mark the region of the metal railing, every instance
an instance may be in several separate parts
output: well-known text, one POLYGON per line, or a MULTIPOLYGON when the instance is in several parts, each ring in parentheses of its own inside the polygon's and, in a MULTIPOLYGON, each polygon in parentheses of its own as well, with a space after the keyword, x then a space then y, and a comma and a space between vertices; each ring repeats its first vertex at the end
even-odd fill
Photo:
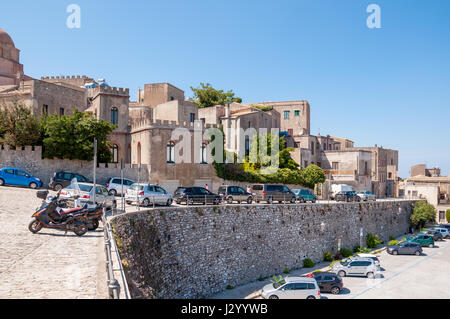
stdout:
POLYGON ((121 287, 118 281, 114 275, 112 248, 114 248, 116 255, 120 272, 124 295, 125 299, 131 299, 129 291, 128 286, 122 265, 120 261, 120 257, 116 242, 112 234, 112 228, 106 217, 106 211, 104 208, 102 218, 104 233, 105 250, 106 262, 107 280, 108 288, 108 294, 110 299, 120 299, 120 295, 121 287))

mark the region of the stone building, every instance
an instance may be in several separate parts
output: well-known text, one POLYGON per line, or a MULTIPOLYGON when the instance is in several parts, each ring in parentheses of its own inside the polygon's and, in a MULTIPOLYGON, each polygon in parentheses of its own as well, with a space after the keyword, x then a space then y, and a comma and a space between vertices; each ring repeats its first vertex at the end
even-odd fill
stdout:
POLYGON ((450 176, 441 176, 441 172, 440 168, 427 169, 425 164, 422 164, 411 167, 411 176, 401 183, 399 187, 399 195, 406 198, 426 200, 436 208, 437 213, 436 220, 440 223, 447 223, 446 217, 445 215, 446 211, 450 209, 450 176))
POLYGON ((110 134, 109 139, 112 144, 113 163, 118 163, 122 160, 133 165, 142 164, 149 168, 151 179, 171 189, 178 185, 200 184, 217 182, 212 165, 208 164, 204 155, 207 141, 203 141, 200 146, 191 144, 191 153, 196 154, 196 160, 192 163, 176 163, 176 157, 183 156, 174 152, 178 141, 171 140, 172 132, 177 129, 184 129, 191 132, 198 131, 202 133, 210 126, 222 127, 225 135, 226 149, 239 154, 248 154, 252 140, 252 130, 279 128, 288 147, 293 147, 292 157, 303 168, 313 164, 323 168, 327 174, 328 184, 345 182, 354 186, 356 190, 371 190, 379 197, 396 196, 396 182, 398 175, 398 152, 380 147, 354 147, 354 142, 346 138, 331 136, 311 135, 310 128, 311 111, 309 103, 304 100, 282 102, 261 102, 250 104, 231 103, 225 106, 220 105, 199 109, 195 103, 185 98, 184 91, 168 83, 157 83, 145 84, 143 89, 138 89, 136 101, 130 101, 129 89, 109 86, 104 79, 95 80, 91 77, 83 76, 61 76, 43 77, 39 80, 25 75, 20 60, 19 51, 8 34, 0 28, 0 105, 18 102, 24 103, 39 117, 45 114, 70 115, 75 109, 90 113, 96 118, 116 124, 117 128, 110 134), (235 134, 240 130, 244 131, 243 135, 235 134))

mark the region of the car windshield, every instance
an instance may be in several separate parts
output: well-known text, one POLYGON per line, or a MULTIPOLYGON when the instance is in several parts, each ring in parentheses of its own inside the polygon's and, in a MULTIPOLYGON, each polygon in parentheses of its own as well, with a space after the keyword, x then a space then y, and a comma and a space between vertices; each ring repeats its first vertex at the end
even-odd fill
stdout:
POLYGON ((81 191, 84 192, 90 192, 92 190, 93 186, 89 185, 86 185, 80 184, 78 185, 81 191))
POLYGON ((144 186, 143 185, 133 184, 130 188, 133 190, 143 190, 144 188, 144 186))
POLYGON ((273 282, 273 286, 276 290, 277 289, 284 285, 285 284, 286 284, 285 280, 281 280, 281 281, 274 283, 273 282))

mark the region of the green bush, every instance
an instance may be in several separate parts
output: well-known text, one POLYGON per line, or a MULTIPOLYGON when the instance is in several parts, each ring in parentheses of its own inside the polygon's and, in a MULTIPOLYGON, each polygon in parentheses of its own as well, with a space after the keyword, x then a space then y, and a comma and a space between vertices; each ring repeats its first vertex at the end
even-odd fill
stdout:
POLYGON ((393 246, 399 244, 400 242, 396 240, 391 240, 390 242, 389 240, 388 246, 393 246))
POLYGON ((378 235, 374 235, 370 233, 368 233, 366 237, 366 241, 367 247, 373 249, 375 248, 383 242, 381 240, 380 242, 378 235))
POLYGON ((287 267, 284 271, 284 274, 289 274, 290 272, 290 271, 287 267))
POLYGON ((446 212, 446 219, 449 224, 450 222, 450 210, 449 208, 446 212))
POLYGON ((353 256, 353 251, 351 249, 341 248, 340 252, 343 258, 347 258, 353 256))
POLYGON ((232 290, 235 288, 233 286, 229 285, 225 288, 228 290, 232 290))
POLYGON ((429 204, 425 201, 421 201, 416 203, 413 209, 413 213, 411 215, 410 220, 412 225, 420 229, 424 227, 426 223, 431 222, 435 222, 436 216, 436 210, 433 205, 429 204))
POLYGON ((333 256, 330 252, 326 251, 323 251, 323 261, 328 262, 334 261, 333 260, 333 256))
POLYGON ((389 241, 392 241, 397 239, 393 236, 390 236, 389 239, 389 241))
POLYGON ((310 259, 308 258, 304 260, 303 263, 303 267, 306 268, 311 268, 315 266, 315 263, 310 259))
POLYGON ((360 248, 358 252, 359 253, 370 253, 371 251, 371 249, 366 247, 362 247, 364 248, 360 248))

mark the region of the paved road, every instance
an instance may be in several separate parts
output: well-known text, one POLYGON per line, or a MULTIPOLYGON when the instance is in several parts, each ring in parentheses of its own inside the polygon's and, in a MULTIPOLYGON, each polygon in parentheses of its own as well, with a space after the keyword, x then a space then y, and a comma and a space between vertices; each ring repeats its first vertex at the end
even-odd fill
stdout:
POLYGON ((90 232, 81 238, 70 232, 65 237, 63 232, 45 229, 34 236, 28 229, 28 225, 31 220, 30 216, 40 204, 41 200, 37 199, 33 190, 8 187, 0 187, 0 298, 107 298, 106 284, 105 257, 102 249, 103 235, 101 227, 95 232, 90 232))

